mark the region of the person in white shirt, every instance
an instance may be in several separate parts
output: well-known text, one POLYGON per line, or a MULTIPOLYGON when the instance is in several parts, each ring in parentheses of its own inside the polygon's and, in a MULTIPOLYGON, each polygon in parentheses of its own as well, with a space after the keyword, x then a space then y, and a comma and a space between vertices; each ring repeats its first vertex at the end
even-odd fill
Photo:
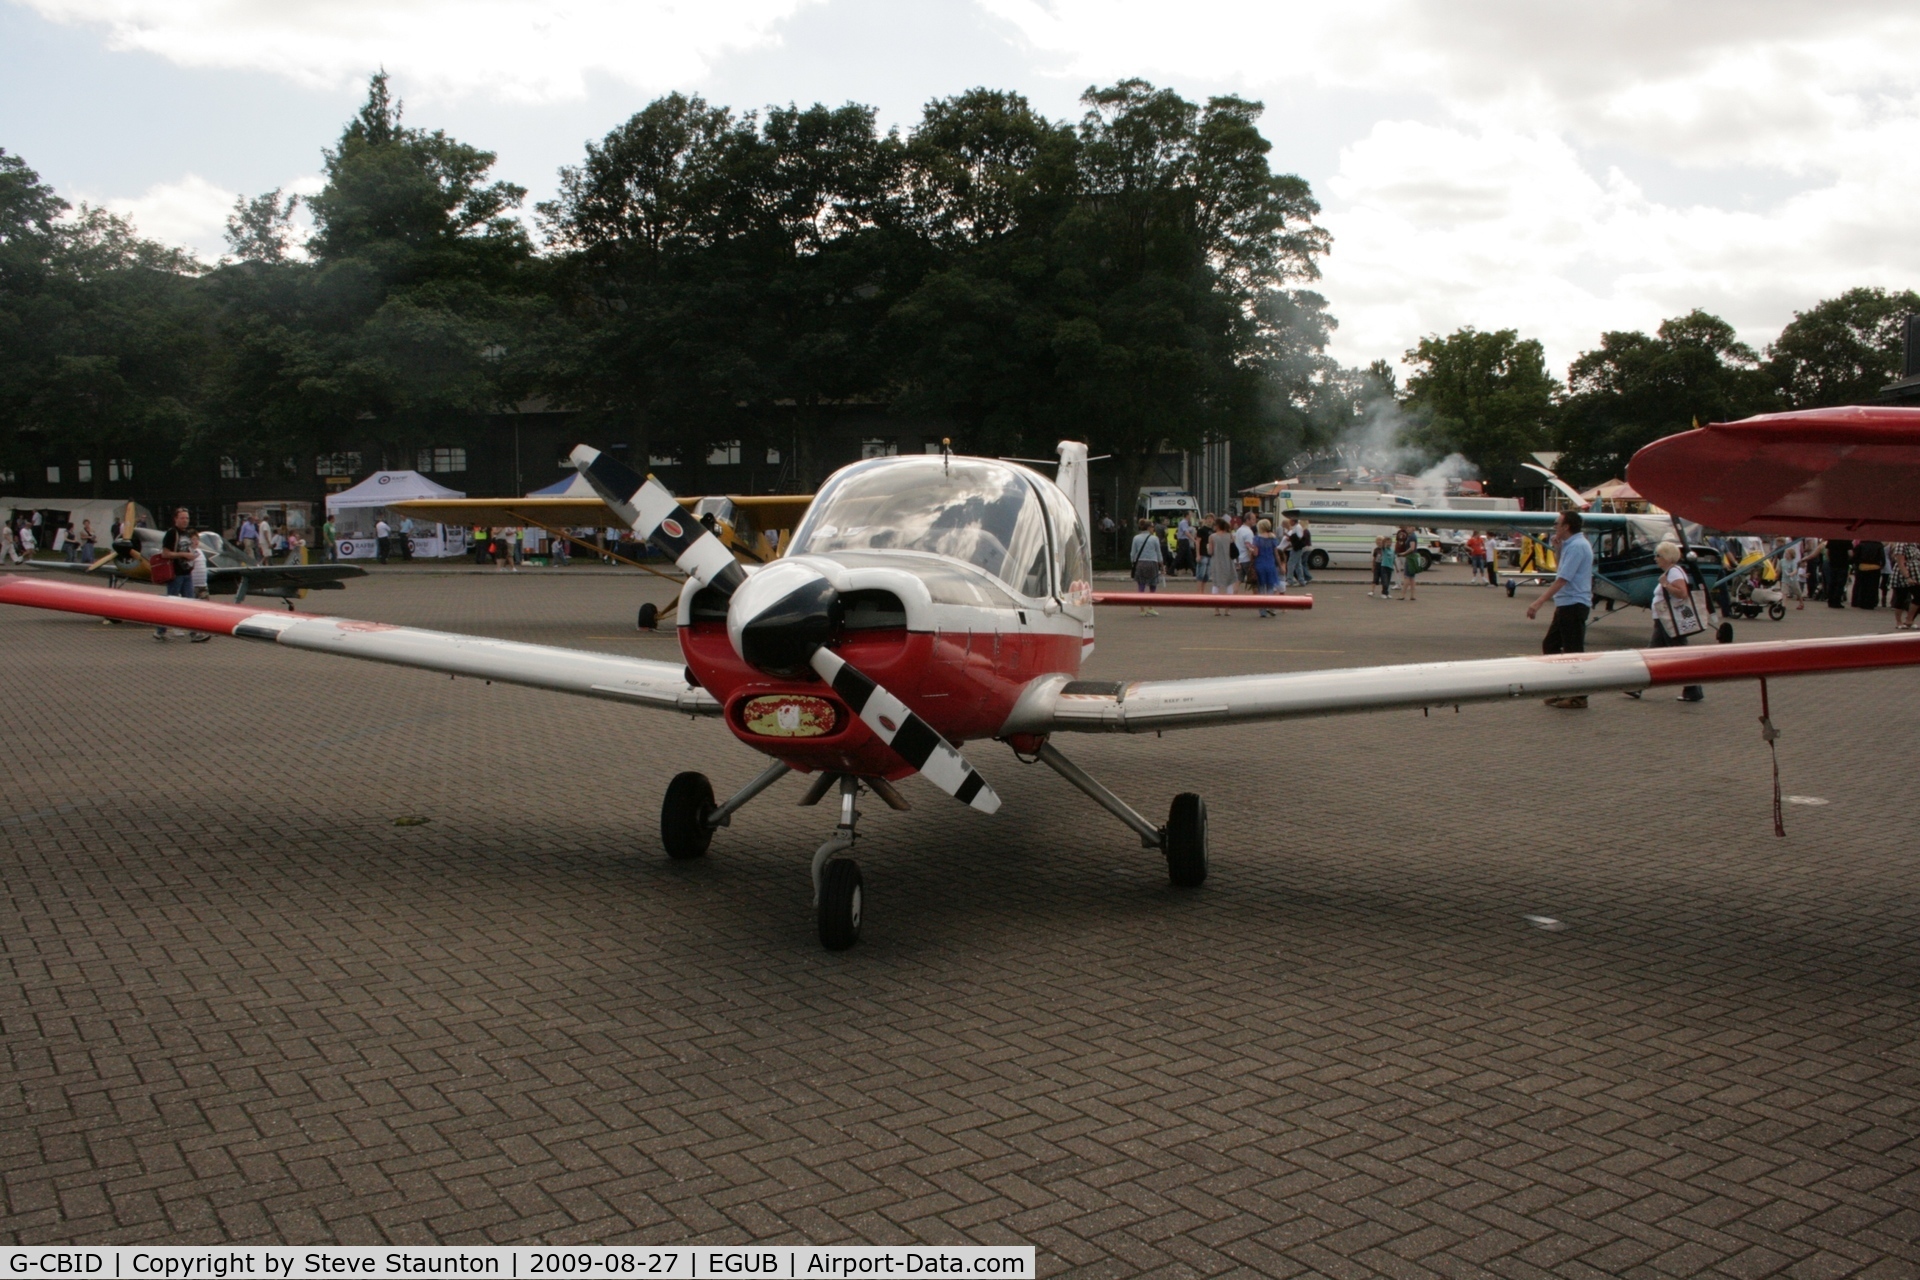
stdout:
POLYGON ((391 526, 383 519, 378 519, 375 526, 377 557, 378 564, 387 564, 390 550, 391 526))
POLYGON ((1254 585, 1253 566, 1256 549, 1256 536, 1253 513, 1244 513, 1232 529, 1233 539, 1240 553, 1234 565, 1236 579, 1254 585))
MULTIPOLYGON (((1695 602, 1691 594, 1691 580, 1681 562, 1681 548, 1671 540, 1660 543, 1656 550, 1656 559, 1662 574, 1651 601, 1651 611, 1654 616, 1653 648, 1687 646, 1690 632, 1683 633, 1676 606, 1682 611, 1694 609, 1695 602)), ((1699 685, 1688 685, 1678 699, 1684 702, 1698 702, 1704 700, 1704 688, 1699 685)), ((1696 614, 1690 623, 1695 631, 1704 630, 1696 614)), ((1626 696, 1638 700, 1641 696, 1640 691, 1628 691, 1626 696)))

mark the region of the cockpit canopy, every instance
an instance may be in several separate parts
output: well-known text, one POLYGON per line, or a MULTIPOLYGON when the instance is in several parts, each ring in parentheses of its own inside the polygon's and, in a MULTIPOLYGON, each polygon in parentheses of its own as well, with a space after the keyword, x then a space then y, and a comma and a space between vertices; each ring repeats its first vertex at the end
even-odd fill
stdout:
POLYGON ((1050 482, 1012 466, 980 458, 878 458, 843 469, 823 486, 793 538, 791 553, 830 554, 840 551, 905 550, 938 554, 971 563, 1030 599, 1052 595, 1056 556, 1061 590, 1086 577, 1084 544, 1070 505, 1050 482))

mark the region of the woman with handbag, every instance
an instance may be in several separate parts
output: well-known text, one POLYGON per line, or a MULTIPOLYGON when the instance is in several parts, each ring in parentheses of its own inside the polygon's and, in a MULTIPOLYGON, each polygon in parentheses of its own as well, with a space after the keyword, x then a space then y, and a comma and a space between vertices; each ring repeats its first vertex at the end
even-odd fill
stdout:
MULTIPOLYGON (((1157 593, 1163 566, 1162 542, 1148 519, 1141 518, 1138 523, 1138 531, 1131 544, 1132 576, 1140 593, 1157 593)), ((1158 616, 1158 610, 1142 607, 1141 616, 1158 616)))
MULTIPOLYGON (((1663 541, 1656 549, 1656 559, 1662 573, 1651 603, 1651 610, 1654 616, 1653 648, 1686 646, 1691 636, 1705 632, 1705 623, 1691 593, 1691 581, 1681 563, 1681 550, 1675 542, 1663 541)), ((1684 702, 1698 702, 1704 700, 1704 688, 1698 684, 1685 687, 1678 700, 1684 702)), ((1626 696, 1639 700, 1641 694, 1637 691, 1629 691, 1626 696)))

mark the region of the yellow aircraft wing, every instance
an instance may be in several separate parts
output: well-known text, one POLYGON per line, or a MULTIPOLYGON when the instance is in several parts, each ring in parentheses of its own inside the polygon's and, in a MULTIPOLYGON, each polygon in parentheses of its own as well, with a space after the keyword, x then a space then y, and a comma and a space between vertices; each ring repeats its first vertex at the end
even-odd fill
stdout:
MULTIPOLYGON (((418 520, 462 526, 495 528, 533 526, 556 529, 620 527, 619 518, 597 497, 568 498, 531 497, 523 498, 453 499, 415 499, 392 504, 392 509, 418 520)), ((770 559, 775 552, 765 534, 778 530, 780 549, 811 504, 812 495, 728 495, 721 497, 680 496, 677 501, 695 516, 713 508, 722 526, 722 540, 758 559, 770 559)))

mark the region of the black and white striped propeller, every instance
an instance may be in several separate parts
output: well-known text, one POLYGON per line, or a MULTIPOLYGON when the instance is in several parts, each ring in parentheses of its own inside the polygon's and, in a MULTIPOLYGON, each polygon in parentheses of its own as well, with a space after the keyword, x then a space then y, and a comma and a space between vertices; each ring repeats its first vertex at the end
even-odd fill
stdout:
POLYGON ((728 633, 736 652, 754 668, 788 678, 808 668, 829 684, 875 735, 937 787, 974 809, 991 814, 1001 806, 997 793, 949 742, 898 698, 826 647, 840 616, 838 593, 824 576, 796 562, 775 562, 749 578, 718 538, 687 515, 667 488, 584 444, 574 449, 570 460, 600 496, 636 533, 666 554, 700 586, 715 589, 728 599, 728 633))

